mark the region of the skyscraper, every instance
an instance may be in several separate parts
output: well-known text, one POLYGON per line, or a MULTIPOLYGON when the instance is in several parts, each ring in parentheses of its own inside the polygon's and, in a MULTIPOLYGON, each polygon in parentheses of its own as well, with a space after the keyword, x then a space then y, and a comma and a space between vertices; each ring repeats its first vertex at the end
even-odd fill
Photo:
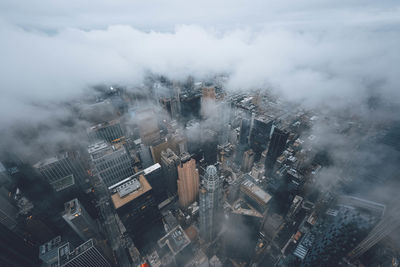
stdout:
POLYGON ((243 172, 249 172, 251 169, 254 163, 254 157, 255 157, 254 153, 252 149, 250 149, 245 152, 244 152, 241 169, 242 169, 243 172))
POLYGON ((177 183, 178 189, 179 203, 182 208, 186 208, 187 207, 196 200, 199 188, 199 174, 196 168, 196 161, 190 157, 189 153, 183 153, 181 156, 181 162, 178 168, 178 179, 177 183))
POLYGON ((147 180, 150 184, 153 190, 153 196, 158 206, 158 204, 159 204, 167 198, 167 186, 166 177, 162 175, 164 174, 162 172, 161 165, 158 163, 155 164, 143 170, 145 176, 147 180))
POLYGON ((250 148, 252 148, 255 154, 255 161, 259 160, 261 156, 261 153, 267 148, 267 144, 269 140, 271 130, 273 122, 262 118, 257 118, 259 119, 254 119, 250 134, 250 148))
POLYGON ((203 131, 202 138, 202 145, 204 160, 208 166, 216 163, 217 161, 217 152, 218 140, 217 133, 211 130, 207 129, 203 131))
POLYGON ((150 241, 144 237, 151 232, 152 237, 157 236, 158 226, 162 225, 161 216, 153 196, 153 189, 143 174, 139 174, 138 177, 135 175, 124 180, 109 188, 112 192, 111 199, 116 211, 127 231, 134 241, 139 248, 150 241))
POLYGON ((281 130, 275 127, 270 141, 266 158, 265 162, 266 170, 266 171, 271 172, 276 160, 282 153, 285 149, 287 140, 289 135, 289 133, 281 130))
POLYGON ((207 167, 203 181, 205 182, 200 190, 199 202, 200 216, 200 234, 202 238, 206 241, 211 241, 215 238, 218 229, 216 220, 218 215, 219 209, 221 205, 222 200, 221 183, 215 166, 211 165, 207 167))
POLYGON ((112 141, 122 137, 124 134, 119 120, 111 120, 113 121, 105 122, 101 123, 94 126, 90 127, 87 131, 89 137, 89 141, 93 143, 97 141, 104 140, 108 142, 112 142, 112 141))
POLYGON ((58 266, 63 267, 76 267, 80 266, 95 267, 110 267, 112 266, 107 260, 101 248, 97 245, 95 240, 91 239, 72 250, 69 243, 65 244, 58 249, 59 260, 58 261, 58 266))
POLYGON ((88 151, 91 157, 91 159, 97 173, 106 186, 108 187, 128 177, 132 176, 134 172, 130 156, 126 150, 125 147, 119 144, 112 145, 112 146, 103 141, 102 142, 98 142, 89 146, 88 151))
POLYGON ((53 188, 56 192, 61 191, 75 184, 79 184, 83 183, 86 178, 86 171, 85 171, 78 153, 73 153, 65 152, 58 155, 41 161, 32 166, 41 174, 41 175, 53 188))
POLYGON ((91 238, 98 236, 99 232, 98 228, 95 222, 86 211, 84 207, 79 203, 78 199, 73 199, 65 204, 65 210, 62 216, 68 224, 77 234, 84 242, 91 238))
POLYGON ((166 151, 162 151, 161 156, 161 163, 163 174, 165 177, 167 181, 167 190, 169 195, 175 195, 177 192, 177 183, 178 175, 177 168, 180 163, 180 159, 172 150, 168 148, 166 151))

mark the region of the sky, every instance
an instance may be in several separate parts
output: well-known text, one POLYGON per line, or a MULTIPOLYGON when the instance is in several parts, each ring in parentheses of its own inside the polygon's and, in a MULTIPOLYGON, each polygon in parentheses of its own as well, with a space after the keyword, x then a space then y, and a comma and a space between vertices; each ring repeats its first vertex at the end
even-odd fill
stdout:
POLYGON ((400 6, 399 1, 354 1, 329 1, 325 0, 285 1, 149 1, 102 0, 96 1, 68 1, 52 0, 30 1, 2 0, 0 4, 0 91, 0 123, 2 131, 19 125, 40 123, 66 117, 69 112, 60 107, 59 102, 77 99, 87 88, 100 83, 111 84, 133 85, 141 83, 145 73, 151 72, 165 75, 173 79, 184 79, 190 74, 198 79, 217 73, 228 73, 230 77, 227 86, 228 90, 247 90, 257 88, 269 88, 289 100, 298 101, 308 108, 342 109, 349 107, 363 107, 370 96, 377 96, 386 101, 396 104, 400 102, 399 78, 400 6))

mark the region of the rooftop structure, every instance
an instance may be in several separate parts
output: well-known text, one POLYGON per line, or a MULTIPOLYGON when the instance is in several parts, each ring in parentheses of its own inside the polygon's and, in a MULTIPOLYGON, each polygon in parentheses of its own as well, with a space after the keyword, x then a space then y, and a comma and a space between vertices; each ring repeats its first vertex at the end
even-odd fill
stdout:
POLYGON ((167 245, 170 250, 173 254, 174 255, 176 255, 181 251, 187 246, 190 244, 190 240, 180 225, 178 225, 158 241, 158 244, 161 248, 167 245))
POLYGON ((52 265, 50 264, 58 263, 58 249, 61 245, 62 244, 61 240, 61 236, 58 236, 43 244, 39 247, 39 258, 44 262, 50 266, 52 265))
POLYGON ((98 142, 89 146, 88 151, 91 157, 94 166, 97 173, 106 186, 110 186, 134 174, 132 163, 129 155, 124 146, 118 144, 110 145, 103 141, 102 142, 98 142))
POLYGON ((62 216, 63 218, 78 235, 82 240, 86 241, 89 239, 97 236, 99 232, 98 228, 96 224, 77 199, 73 199, 65 204, 65 210, 62 216))
POLYGON ((58 250, 58 260, 59 258, 58 266, 63 267, 74 267, 79 266, 98 267, 100 266, 105 267, 111 267, 111 265, 106 259, 101 251, 96 245, 93 239, 90 239, 73 250, 71 251, 69 242, 62 246, 58 250))
POLYGON ((117 209, 123 206, 149 191, 152 189, 152 188, 146 179, 143 175, 139 175, 139 178, 126 178, 130 180, 124 182, 113 190, 114 194, 112 194, 111 198, 115 208, 117 209))
POLYGON ((251 206, 257 210, 262 213, 266 210, 268 202, 270 201, 271 197, 271 196, 251 181, 247 179, 242 182, 242 183, 240 187, 240 190, 245 199, 251 206))

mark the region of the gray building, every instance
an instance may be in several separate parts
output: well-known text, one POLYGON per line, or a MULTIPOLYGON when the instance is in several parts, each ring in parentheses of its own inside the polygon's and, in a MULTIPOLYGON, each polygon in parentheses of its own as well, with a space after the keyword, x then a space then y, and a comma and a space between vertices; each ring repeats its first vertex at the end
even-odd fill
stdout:
POLYGON ((200 205, 200 218, 199 216, 200 224, 200 236, 206 241, 212 241, 215 237, 217 233, 217 228, 216 221, 221 205, 222 200, 221 183, 220 179, 219 179, 216 167, 212 165, 207 167, 205 174, 203 178, 203 186, 200 190, 200 195, 199 199, 200 205))
POLYGON ((65 152, 58 155, 41 161, 32 166, 41 174, 41 175, 53 188, 56 192, 61 191, 72 186, 76 184, 84 183, 87 174, 81 162, 80 155, 77 153, 73 153, 65 152))
POLYGON ((9 229, 13 231, 17 228, 17 219, 18 211, 16 207, 10 202, 10 198, 8 197, 8 193, 6 189, 4 187, 0 187, 0 223, 7 227, 9 229))
POLYGON ((164 175, 167 181, 167 187, 168 195, 173 196, 171 195, 176 195, 177 191, 177 182, 178 176, 177 167, 180 163, 180 159, 172 150, 168 148, 166 151, 162 151, 161 154, 161 164, 163 172, 164 175))
POLYGON ((119 120, 112 120, 112 121, 100 123, 87 129, 88 136, 90 142, 95 142, 100 140, 104 140, 108 142, 111 142, 124 136, 124 132, 122 128, 119 120))
POLYGON ((120 145, 121 144, 110 145, 104 141, 100 141, 89 146, 88 151, 91 157, 92 162, 95 168, 96 172, 107 187, 111 186, 124 179, 133 175, 134 172, 130 156, 129 155, 124 146, 120 145))
POLYGON ((101 249, 96 245, 95 240, 90 239, 73 250, 72 251, 69 242, 62 246, 58 250, 58 266, 63 267, 79 267, 83 266, 88 267, 111 267, 112 265, 108 262, 101 249))
POLYGON ((43 262, 45 267, 46 266, 53 266, 58 263, 58 249, 62 244, 61 236, 58 236, 43 244, 39 247, 39 257, 43 262))
POLYGON ((65 204, 65 210, 62 216, 63 218, 78 235, 82 240, 86 241, 91 238, 98 236, 99 232, 98 228, 95 222, 86 211, 84 207, 79 203, 78 199, 73 199, 65 204))

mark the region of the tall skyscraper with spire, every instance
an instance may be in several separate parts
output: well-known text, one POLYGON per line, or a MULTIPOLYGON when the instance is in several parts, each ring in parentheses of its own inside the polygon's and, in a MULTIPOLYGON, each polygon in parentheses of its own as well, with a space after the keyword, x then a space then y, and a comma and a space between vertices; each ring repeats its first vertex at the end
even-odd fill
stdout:
POLYGON ((207 167, 204 177, 204 183, 200 191, 200 206, 199 204, 200 212, 200 234, 203 239, 208 242, 213 240, 216 235, 218 230, 216 220, 222 200, 221 183, 215 166, 211 165, 207 167))

